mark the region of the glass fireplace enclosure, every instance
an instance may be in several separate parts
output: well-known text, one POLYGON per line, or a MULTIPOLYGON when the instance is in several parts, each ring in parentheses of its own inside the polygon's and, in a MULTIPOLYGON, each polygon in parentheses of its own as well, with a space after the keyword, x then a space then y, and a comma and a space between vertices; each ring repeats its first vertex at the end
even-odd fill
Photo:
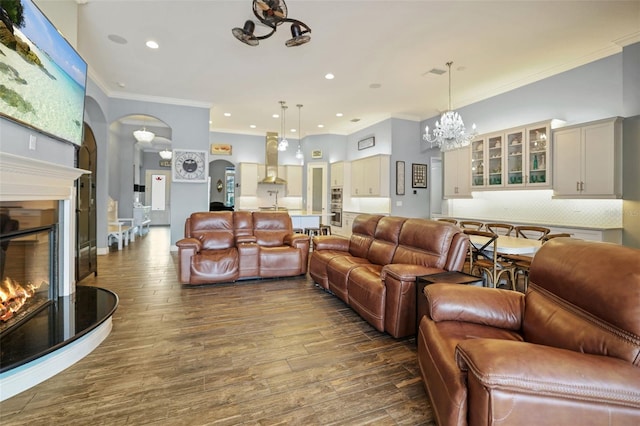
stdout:
POLYGON ((31 201, 27 202, 0 202, 0 334, 4 334, 58 298, 57 272, 58 220, 58 201, 31 201))

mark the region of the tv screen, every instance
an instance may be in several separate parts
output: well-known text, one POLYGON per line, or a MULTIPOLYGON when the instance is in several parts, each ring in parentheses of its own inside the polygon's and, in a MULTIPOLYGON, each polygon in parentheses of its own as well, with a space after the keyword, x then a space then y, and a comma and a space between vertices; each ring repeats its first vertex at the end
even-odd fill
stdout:
POLYGON ((59 139, 80 145, 82 141, 84 108, 87 72, 87 64, 31 0, 0 0, 0 93, 0 116, 10 119, 59 139))

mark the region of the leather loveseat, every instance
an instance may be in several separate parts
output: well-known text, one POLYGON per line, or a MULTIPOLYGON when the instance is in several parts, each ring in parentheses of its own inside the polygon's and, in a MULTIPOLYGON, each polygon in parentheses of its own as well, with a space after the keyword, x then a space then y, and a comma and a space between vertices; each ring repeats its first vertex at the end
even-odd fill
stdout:
POLYGON ((203 284, 235 281, 239 279, 258 278, 285 277, 306 274, 308 265, 309 239, 307 235, 293 233, 291 219, 287 212, 218 211, 193 213, 185 222, 185 238, 176 243, 179 250, 179 279, 182 284, 203 284))
POLYGON ((363 214, 354 218, 351 238, 333 235, 313 237, 314 250, 309 263, 309 274, 318 285, 331 292, 346 303, 379 331, 384 331, 399 339, 416 333, 416 297, 415 284, 416 276, 440 273, 446 271, 461 271, 469 245, 468 237, 457 227, 449 223, 423 219, 363 214))
POLYGON ((424 287, 428 314, 421 318, 418 339, 418 359, 421 373, 439 425, 640 425, 640 250, 613 244, 584 241, 568 238, 556 238, 544 244, 535 256, 530 269, 527 295, 509 290, 483 288, 452 284, 434 284, 424 287))

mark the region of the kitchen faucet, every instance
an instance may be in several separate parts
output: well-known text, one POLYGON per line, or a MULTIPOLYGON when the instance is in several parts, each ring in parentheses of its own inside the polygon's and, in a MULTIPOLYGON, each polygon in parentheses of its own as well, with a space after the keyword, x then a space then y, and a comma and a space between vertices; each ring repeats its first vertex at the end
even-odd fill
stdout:
POLYGON ((270 193, 268 194, 270 195, 274 195, 275 193, 275 202, 274 206, 276 211, 278 211, 278 196, 279 190, 270 190, 266 192, 270 193))

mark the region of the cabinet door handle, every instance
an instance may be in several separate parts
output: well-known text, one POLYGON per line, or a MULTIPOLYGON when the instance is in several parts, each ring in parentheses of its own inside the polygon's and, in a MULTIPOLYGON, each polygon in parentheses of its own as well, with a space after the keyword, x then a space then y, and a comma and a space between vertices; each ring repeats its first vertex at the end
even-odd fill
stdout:
POLYGON ((576 191, 579 192, 580 190, 580 183, 578 180, 576 183, 576 191))
POLYGON ((580 183, 580 191, 584 191, 584 183, 582 180, 580 183))

